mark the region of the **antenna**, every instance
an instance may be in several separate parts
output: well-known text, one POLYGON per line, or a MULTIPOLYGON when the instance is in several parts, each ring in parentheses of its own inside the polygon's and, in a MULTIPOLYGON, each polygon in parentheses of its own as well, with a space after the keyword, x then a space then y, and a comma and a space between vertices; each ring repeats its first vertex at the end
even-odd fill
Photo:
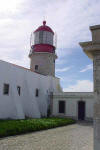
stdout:
POLYGON ((44 14, 43 18, 44 22, 46 18, 44 14))
POLYGON ((43 20, 45 21, 45 16, 43 16, 43 20))

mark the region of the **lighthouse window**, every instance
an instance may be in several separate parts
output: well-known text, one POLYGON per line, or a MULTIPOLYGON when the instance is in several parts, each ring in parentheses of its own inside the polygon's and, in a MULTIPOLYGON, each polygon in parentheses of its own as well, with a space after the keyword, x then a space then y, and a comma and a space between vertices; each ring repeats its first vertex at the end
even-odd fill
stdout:
POLYGON ((39 32, 36 32, 34 38, 35 44, 39 44, 39 32))
POLYGON ((3 93, 4 95, 8 95, 9 93, 9 84, 4 84, 3 93))
POLYGON ((42 43, 43 43, 43 31, 40 31, 39 36, 39 42, 42 43))
POLYGON ((38 65, 35 65, 35 69, 37 72, 38 68, 38 65))
POLYGON ((46 44, 47 34, 47 32, 45 30, 43 33, 43 43, 46 44))
POLYGON ((53 34, 49 32, 47 32, 47 36, 46 43, 53 45, 53 34))
POLYGON ((39 95, 39 90, 37 88, 36 91, 35 96, 38 97, 39 95))

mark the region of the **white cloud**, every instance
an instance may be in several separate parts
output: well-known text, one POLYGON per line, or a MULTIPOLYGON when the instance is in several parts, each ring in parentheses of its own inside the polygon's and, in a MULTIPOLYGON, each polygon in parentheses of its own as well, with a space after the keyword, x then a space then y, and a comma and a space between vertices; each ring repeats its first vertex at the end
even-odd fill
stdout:
MULTIPOLYGON (((83 1, 77 0, 61 0, 53 0, 49 1, 45 0, 35 0, 37 1, 29 0, 12 0, 10 1, 6 0, 2 0, 4 1, 0 1, 0 34, 2 38, 0 38, 0 56, 1 58, 6 57, 8 61, 8 53, 13 53, 13 48, 14 50, 16 46, 16 51, 14 51, 14 56, 18 55, 17 50, 21 49, 21 53, 25 51, 26 51, 25 46, 26 45, 28 45, 27 50, 31 50, 30 49, 29 40, 31 31, 34 31, 37 27, 41 25, 44 16, 46 17, 47 23, 53 30, 57 32, 58 42, 58 48, 62 48, 64 50, 58 49, 57 54, 58 52, 58 56, 62 56, 64 57, 69 54, 72 53, 72 48, 76 47, 80 41, 82 41, 90 39, 91 34, 89 31, 89 25, 97 24, 100 23, 100 10, 99 12, 100 1, 92 0, 91 1, 87 0, 83 1), (3 49, 5 49, 6 53, 3 52, 3 49)), ((27 55, 27 51, 25 55, 26 59, 27 58, 25 62, 24 61, 24 65, 26 65, 28 60, 27 55)), ((22 65, 23 59, 24 58, 20 59, 16 58, 19 63, 19 60, 22 65)), ((11 59, 12 61, 11 54, 9 59, 11 59)))
POLYGON ((66 68, 56 69, 56 72, 64 72, 68 71, 71 67, 64 67, 66 68))
POLYGON ((68 87, 63 89, 65 93, 66 92, 92 92, 93 90, 93 82, 89 80, 78 80, 77 83, 68 87))
POLYGON ((9 0, 11 1, 6 0, 2 0, 1 2, 0 0, 0 12, 10 11, 13 12, 11 11, 15 12, 18 8, 22 2, 22 0, 9 0))
POLYGON ((93 68, 93 64, 90 64, 88 65, 83 69, 79 72, 85 72, 89 70, 92 70, 93 68))
POLYGON ((56 65, 62 65, 68 62, 67 61, 67 60, 59 57, 56 61, 56 65))

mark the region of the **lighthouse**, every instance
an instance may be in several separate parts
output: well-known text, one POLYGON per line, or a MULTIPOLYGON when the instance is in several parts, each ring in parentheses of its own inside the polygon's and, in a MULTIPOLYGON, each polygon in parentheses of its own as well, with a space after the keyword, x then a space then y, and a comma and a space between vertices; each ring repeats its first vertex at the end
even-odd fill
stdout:
POLYGON ((55 38, 56 36, 52 29, 48 26, 46 25, 46 21, 43 21, 43 25, 39 27, 33 32, 32 32, 30 40, 30 51, 29 55, 30 59, 30 70, 34 71, 35 72, 39 73, 43 75, 55 76, 55 61, 57 58, 57 56, 55 52, 56 48, 56 38, 55 38))

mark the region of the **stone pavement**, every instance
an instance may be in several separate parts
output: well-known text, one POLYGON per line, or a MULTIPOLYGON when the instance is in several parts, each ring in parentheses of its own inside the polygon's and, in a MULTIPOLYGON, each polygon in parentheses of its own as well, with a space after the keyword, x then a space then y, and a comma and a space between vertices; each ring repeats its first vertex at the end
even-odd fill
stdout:
POLYGON ((76 124, 63 127, 56 128, 54 129, 50 129, 45 131, 41 131, 28 134, 17 136, 0 139, 0 150, 93 150, 93 128, 92 124, 88 123, 78 123, 76 124))

